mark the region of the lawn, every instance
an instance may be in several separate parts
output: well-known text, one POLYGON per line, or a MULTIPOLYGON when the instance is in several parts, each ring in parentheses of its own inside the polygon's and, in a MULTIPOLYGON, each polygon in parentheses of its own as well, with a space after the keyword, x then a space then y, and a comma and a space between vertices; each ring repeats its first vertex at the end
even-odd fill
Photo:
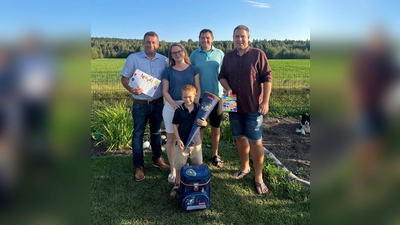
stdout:
MULTIPOLYGON (((170 197, 169 193, 172 187, 166 180, 169 171, 163 171, 151 166, 151 153, 145 153, 145 171, 146 179, 140 182, 135 182, 131 156, 112 156, 96 158, 91 158, 92 181, 91 194, 91 224, 286 224, 310 224, 310 200, 309 191, 300 190, 298 195, 304 195, 297 199, 291 199, 283 192, 287 191, 283 185, 272 185, 274 178, 269 177, 264 171, 264 180, 270 190, 267 195, 261 196, 256 193, 254 183, 254 171, 240 180, 233 179, 232 174, 240 167, 235 145, 223 142, 220 151, 224 153, 225 167, 221 169, 210 165, 211 175, 211 205, 209 209, 200 211, 184 212, 179 205, 179 200, 170 197)), ((203 148, 204 162, 208 164, 211 159, 211 149, 203 148)), ((265 169, 273 164, 266 162, 265 169)), ((278 180, 278 184, 284 182, 278 180)))
MULTIPOLYGON (((310 191, 293 181, 288 180, 285 173, 267 158, 264 164, 264 181, 270 190, 267 195, 261 196, 256 193, 254 182, 254 171, 240 180, 233 179, 232 174, 238 170, 240 165, 235 145, 224 139, 220 144, 220 151, 225 162, 225 168, 219 169, 210 165, 211 175, 211 208, 203 211, 183 212, 177 199, 172 199, 169 195, 172 185, 167 182, 168 171, 162 171, 151 166, 151 153, 145 153, 145 170, 146 180, 139 182, 135 181, 131 156, 119 156, 91 157, 92 184, 91 189, 91 224, 286 224, 310 224, 310 191)), ((304 112, 309 112, 310 106, 310 60, 270 60, 273 73, 273 87, 270 103, 269 117, 297 117, 304 112)), ((129 109, 131 96, 120 85, 120 72, 126 59, 105 59, 101 60, 92 60, 91 88, 92 92, 92 121, 94 112, 102 108, 100 103, 106 101, 110 107, 121 100, 127 100, 127 109, 129 109)), ((204 163, 211 162, 211 148, 203 148, 204 163)))
MULTIPOLYGON (((301 59, 285 60, 279 59, 281 60, 269 60, 273 75, 273 87, 296 88, 310 88, 310 59, 301 59)), ((101 89, 123 89, 120 83, 120 73, 126 60, 127 59, 112 58, 114 59, 91 60, 91 68, 92 90, 98 91, 101 89), (101 87, 105 85, 107 87, 101 87)))
MULTIPOLYGON (((278 117, 298 117, 303 113, 310 112, 310 59, 305 59, 283 60, 269 60, 272 69, 273 77, 273 85, 271 95, 269 116, 278 117)), ((100 101, 114 102, 122 100, 130 100, 131 98, 128 92, 124 89, 120 83, 120 74, 126 59, 104 59, 100 60, 91 60, 91 82, 92 104, 92 110, 95 110, 100 101)))

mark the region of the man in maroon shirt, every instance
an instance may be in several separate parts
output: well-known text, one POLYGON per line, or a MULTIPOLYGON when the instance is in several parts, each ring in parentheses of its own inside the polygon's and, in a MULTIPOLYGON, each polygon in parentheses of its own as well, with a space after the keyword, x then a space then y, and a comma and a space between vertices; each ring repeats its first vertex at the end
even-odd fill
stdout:
POLYGON ((218 79, 226 91, 226 95, 236 94, 237 98, 237 112, 230 112, 229 117, 232 134, 235 139, 241 164, 241 169, 233 175, 237 179, 241 179, 250 172, 249 157, 249 152, 251 155, 255 172, 255 183, 258 194, 263 194, 267 193, 268 189, 264 183, 262 173, 264 157, 264 149, 262 143, 262 128, 263 116, 269 111, 269 101, 272 84, 272 73, 265 53, 259 49, 250 47, 248 43, 250 36, 248 26, 240 25, 234 29, 233 38, 235 46, 234 50, 226 54, 223 60, 218 79))

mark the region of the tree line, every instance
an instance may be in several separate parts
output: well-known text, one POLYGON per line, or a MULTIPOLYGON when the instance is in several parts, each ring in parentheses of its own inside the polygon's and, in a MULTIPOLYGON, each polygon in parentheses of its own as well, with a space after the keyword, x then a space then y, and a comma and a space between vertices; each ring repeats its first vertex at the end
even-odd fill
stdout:
MULTIPOLYGON (((274 40, 276 39, 268 40, 264 39, 264 40, 253 39, 252 41, 249 41, 249 45, 263 50, 269 59, 310 59, 310 40, 274 40)), ((142 42, 142 39, 126 39, 114 38, 92 37, 91 40, 91 59, 114 58, 125 58, 132 53, 144 50, 142 42)), ((228 41, 214 41, 214 47, 221 49, 225 54, 234 49, 234 45, 233 41, 226 40, 228 41)), ((179 41, 185 47, 189 54, 199 47, 199 42, 188 38, 188 41, 179 41)), ((174 42, 167 42, 163 40, 159 44, 159 48, 157 52, 166 56, 168 56, 168 52, 170 45, 174 42)))

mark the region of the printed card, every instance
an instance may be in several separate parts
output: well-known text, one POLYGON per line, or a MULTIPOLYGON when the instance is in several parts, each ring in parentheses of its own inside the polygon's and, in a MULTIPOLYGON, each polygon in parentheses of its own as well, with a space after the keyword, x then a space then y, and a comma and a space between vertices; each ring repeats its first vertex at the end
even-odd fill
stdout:
POLYGON ((223 96, 222 99, 222 103, 223 111, 230 112, 237 112, 237 101, 236 94, 231 95, 233 96, 223 96))
POLYGON ((139 87, 143 89, 143 93, 151 97, 153 97, 154 94, 158 88, 161 82, 160 80, 138 69, 137 68, 135 72, 133 75, 130 79, 129 85, 132 87, 139 87))

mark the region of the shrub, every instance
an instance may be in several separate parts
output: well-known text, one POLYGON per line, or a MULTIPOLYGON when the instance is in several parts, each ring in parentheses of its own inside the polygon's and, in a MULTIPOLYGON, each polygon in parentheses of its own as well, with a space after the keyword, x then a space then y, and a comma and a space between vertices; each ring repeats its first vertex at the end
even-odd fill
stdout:
POLYGON ((113 150, 119 150, 125 148, 130 147, 132 131, 133 131, 133 125, 132 118, 130 113, 130 109, 126 105, 126 101, 122 101, 111 105, 104 103, 100 103, 94 113, 92 120, 92 132, 100 132, 101 136, 101 140, 97 143, 105 142, 107 146, 107 152, 113 150))

